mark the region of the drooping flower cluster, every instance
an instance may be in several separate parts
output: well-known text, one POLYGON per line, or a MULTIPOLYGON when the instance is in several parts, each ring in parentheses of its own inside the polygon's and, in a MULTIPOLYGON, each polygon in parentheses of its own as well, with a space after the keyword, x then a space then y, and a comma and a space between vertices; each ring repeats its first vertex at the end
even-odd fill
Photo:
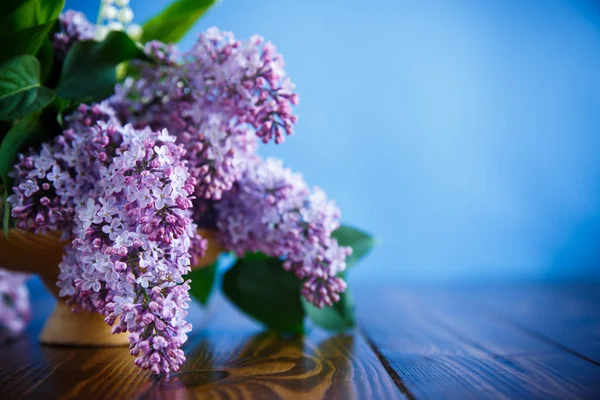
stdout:
POLYGON ((205 241, 195 235, 195 226, 190 220, 195 179, 190 176, 183 159, 186 150, 165 130, 157 132, 147 128, 138 131, 130 125, 122 126, 113 120, 110 110, 102 105, 90 107, 82 106, 69 120, 69 127, 50 144, 45 144, 40 153, 21 158, 17 167, 15 194, 8 199, 13 205, 13 216, 22 227, 38 232, 56 228, 71 229, 72 243, 67 246, 60 268, 59 282, 60 294, 83 308, 102 313, 115 332, 130 332, 131 353, 136 355, 136 365, 156 373, 167 373, 178 369, 185 358, 181 347, 191 326, 185 321, 189 287, 182 277, 190 270, 191 250, 202 253, 206 246, 205 241), (55 217, 54 207, 69 210, 68 218, 55 217), (44 191, 44 183, 51 183, 50 189, 55 192, 44 191), (50 200, 46 202, 39 198, 42 194, 50 200))
POLYGON ((30 316, 29 299, 29 293, 25 283, 27 277, 25 274, 13 273, 0 268, 0 343, 4 340, 24 330, 30 316))
POLYGON ((120 114, 121 120, 133 123, 137 126, 149 126, 155 129, 168 128, 187 149, 190 172, 197 180, 196 195, 202 199, 219 200, 225 192, 231 189, 244 170, 247 157, 256 151, 256 136, 267 142, 273 139, 277 143, 283 142, 284 136, 292 133, 296 118, 290 107, 298 102, 298 96, 293 92, 294 86, 283 71, 283 59, 273 45, 256 36, 245 42, 235 40, 232 34, 212 28, 199 36, 196 44, 191 51, 184 53, 180 64, 173 62, 172 51, 151 43, 147 49, 150 54, 167 54, 161 58, 168 61, 159 66, 148 66, 142 69, 140 79, 126 81, 124 85, 116 87, 116 94, 111 101, 120 114))
POLYGON ((56 55, 59 60, 63 59, 73 44, 79 41, 94 39, 94 25, 90 23, 83 13, 72 10, 68 10, 59 16, 59 31, 54 34, 52 38, 52 44, 56 55))
POLYGON ((260 251, 270 256, 284 258, 284 268, 293 272, 304 281, 302 292, 305 298, 319 308, 325 305, 331 305, 339 300, 339 293, 345 290, 347 284, 337 275, 346 268, 345 258, 351 253, 351 248, 339 246, 336 239, 331 236, 332 232, 339 227, 340 212, 333 202, 327 199, 324 192, 319 188, 310 189, 301 176, 284 167, 280 160, 270 158, 265 160, 256 157, 238 182, 235 189, 225 195, 223 200, 215 204, 218 214, 217 225, 222 233, 222 240, 226 248, 240 255, 249 252, 260 251))

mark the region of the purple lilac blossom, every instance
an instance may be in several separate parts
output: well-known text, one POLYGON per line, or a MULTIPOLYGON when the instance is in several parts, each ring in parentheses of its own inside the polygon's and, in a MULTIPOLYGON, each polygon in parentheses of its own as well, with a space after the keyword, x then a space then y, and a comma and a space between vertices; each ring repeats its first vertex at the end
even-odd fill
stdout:
POLYGON ((29 293, 25 283, 28 275, 10 272, 4 269, 0 268, 0 343, 4 340, 12 337, 22 332, 25 328, 30 316, 29 293))
POLYGON ((103 314, 114 333, 129 332, 131 354, 136 356, 135 364, 158 374, 177 370, 185 359, 181 346, 187 339, 186 333, 192 328, 185 320, 189 299, 189 283, 182 278, 190 269, 192 253, 202 254, 206 248, 206 241, 197 236, 195 226, 190 219, 195 179, 190 176, 183 158, 186 151, 166 130, 153 131, 149 128, 137 130, 130 125, 121 126, 113 120, 111 110, 104 105, 83 106, 67 120, 69 127, 50 144, 45 144, 39 153, 21 157, 16 169, 14 193, 9 199, 13 206, 13 214, 18 226, 39 232, 60 228, 69 229, 72 241, 65 249, 58 282, 61 297, 66 297, 76 306, 103 314), (54 208, 70 210, 64 218, 54 218, 54 208), (41 201, 39 192, 50 200, 41 201))
MULTIPOLYGON (((94 176, 90 175, 94 163, 89 154, 83 152, 83 147, 71 143, 89 139, 85 135, 90 134, 90 128, 99 122, 107 123, 113 126, 120 126, 119 121, 115 118, 114 113, 105 103, 90 106, 82 105, 65 119, 70 128, 57 137, 54 143, 44 143, 39 151, 19 155, 19 159, 10 175, 15 179, 14 194, 9 197, 12 208, 12 217, 15 221, 17 228, 38 233, 45 233, 49 231, 62 231, 67 238, 73 227, 74 209, 77 201, 81 201, 82 194, 94 187, 96 181, 94 176), (74 184, 77 177, 77 185, 74 184)), ((102 148, 101 143, 95 143, 95 147, 102 148)), ((105 140, 96 138, 96 141, 105 140)))
POLYGON ((116 87, 116 92, 111 101, 123 121, 131 122, 137 127, 149 126, 155 129, 167 128, 188 149, 188 166, 192 175, 197 178, 196 196, 209 200, 219 200, 226 191, 230 190, 245 168, 246 159, 257 150, 257 136, 266 143, 273 139, 277 144, 283 142, 285 135, 292 134, 297 117, 292 112, 291 106, 298 103, 298 96, 293 92, 294 86, 285 74, 283 58, 271 43, 265 43, 261 37, 255 35, 247 42, 236 41, 232 34, 211 28, 198 36, 197 42, 191 51, 182 54, 182 63, 176 64, 175 49, 155 42, 146 45, 146 52, 152 57, 164 60, 159 66, 147 65, 141 68, 141 76, 135 80, 129 79, 122 85, 116 87))
POLYGON ((347 284, 337 275, 346 269, 345 259, 353 250, 349 247, 341 247, 331 235, 339 226, 340 211, 320 188, 310 189, 300 174, 295 173, 285 168, 280 160, 270 158, 265 160, 255 157, 249 167, 238 181, 234 190, 225 194, 223 200, 214 204, 218 212, 217 225, 221 232, 221 239, 226 249, 235 252, 239 257, 248 252, 262 252, 270 256, 284 258, 283 267, 293 272, 304 281, 302 293, 305 298, 319 308, 339 301, 339 294, 345 290, 347 284))
MULTIPOLYGON (((331 234, 339 225, 339 211, 318 187, 311 190, 300 176, 283 167, 280 161, 255 157, 258 139, 280 143, 292 132, 296 117, 290 109, 299 101, 293 85, 283 71, 283 59, 273 46, 256 35, 246 42, 236 41, 232 34, 212 28, 200 35, 194 49, 180 56, 174 46, 155 42, 146 43, 146 52, 155 63, 137 63, 141 77, 118 86, 108 105, 82 106, 65 120, 69 127, 52 144, 44 144, 41 151, 22 155, 13 172, 16 184, 10 198, 17 227, 36 232, 60 230, 73 241, 65 250, 58 284, 62 295, 81 308, 101 312, 115 332, 130 332, 131 353, 136 356, 136 364, 157 374, 177 370, 185 358, 180 348, 190 327, 185 321, 189 287, 182 277, 189 269, 191 257, 204 251, 207 242, 195 235, 195 226, 191 221, 192 194, 196 195, 194 220, 201 221, 208 208, 215 211, 224 246, 240 255, 253 250, 284 259, 284 266, 304 281, 302 294, 317 307, 334 304, 347 286, 339 275, 345 268, 345 259, 352 249, 340 246, 331 234)), ((54 36, 54 46, 63 58, 74 41, 88 39, 90 24, 73 13, 61 16, 62 32, 54 36)))
POLYGON ((59 60, 63 60, 71 47, 74 43, 85 40, 90 40, 94 38, 94 32, 95 26, 87 20, 85 14, 72 10, 67 10, 59 16, 59 22, 60 30, 52 36, 52 44, 56 55, 59 60))

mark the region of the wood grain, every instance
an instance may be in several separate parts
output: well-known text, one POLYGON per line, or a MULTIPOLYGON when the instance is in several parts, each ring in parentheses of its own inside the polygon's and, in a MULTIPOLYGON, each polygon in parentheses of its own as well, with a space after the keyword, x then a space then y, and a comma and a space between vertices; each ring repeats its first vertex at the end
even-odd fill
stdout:
POLYGON ((53 307, 54 300, 48 295, 36 300, 35 315, 26 337, 0 348, 0 399, 132 399, 213 398, 310 399, 329 398, 352 399, 374 398, 395 399, 403 397, 371 349, 360 335, 333 336, 314 328, 306 338, 284 339, 262 331, 260 326, 240 315, 220 297, 214 300, 208 312, 201 313, 197 306, 192 307, 189 317, 195 328, 186 347, 187 361, 179 372, 166 379, 153 379, 133 366, 133 359, 126 348, 77 348, 40 346, 35 340, 47 315, 53 307))
MULTIPOLYGON (((586 359, 566 350, 563 345, 533 335, 505 318, 500 318, 481 303, 484 301, 502 303, 505 315, 511 315, 513 307, 523 307, 510 301, 511 296, 501 296, 503 290, 510 292, 512 287, 498 287, 497 292, 486 289, 424 287, 399 289, 395 287, 360 288, 357 295, 361 322, 366 334, 389 363, 392 371, 403 382, 410 396, 420 399, 432 398, 491 399, 503 398, 578 399, 600 399, 600 367, 586 359), (393 311, 395 318, 382 318, 369 310, 386 308, 393 311)), ((531 316, 527 325, 537 327, 537 318, 544 319, 551 313, 563 313, 562 320, 568 320, 573 309, 556 308, 547 310, 538 309, 538 314, 531 316)))
POLYGON ((0 347, 0 399, 158 399, 201 398, 320 399, 600 399, 600 367, 596 361, 599 337, 600 285, 538 285, 440 287, 428 286, 401 287, 388 285, 360 286, 355 290, 360 329, 352 334, 334 336, 315 328, 304 338, 283 338, 262 331, 260 326, 238 313, 219 296, 205 313, 193 305, 189 317, 195 328, 186 347, 187 363, 168 379, 155 379, 135 368, 126 348, 77 348, 40 346, 35 340, 55 302, 49 294, 36 298, 34 319, 25 337, 0 347))
POLYGON ((600 366, 600 288, 596 285, 589 285, 581 284, 573 285, 547 284, 543 285, 523 284, 510 287, 491 287, 488 291, 473 290, 473 299, 486 308, 486 312, 490 313, 512 325, 516 328, 583 358, 600 366))

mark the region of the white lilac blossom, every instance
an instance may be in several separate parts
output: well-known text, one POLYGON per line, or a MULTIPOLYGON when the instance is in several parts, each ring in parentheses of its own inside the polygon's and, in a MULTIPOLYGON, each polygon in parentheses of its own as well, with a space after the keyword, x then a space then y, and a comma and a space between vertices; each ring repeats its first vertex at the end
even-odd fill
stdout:
POLYGON ((28 275, 10 272, 4 269, 0 268, 0 342, 17 334, 24 330, 30 316, 29 293, 25 283, 28 275))
POLYGON ((198 40, 192 50, 183 54, 178 64, 175 48, 155 42, 146 45, 146 51, 151 58, 159 61, 159 65, 146 65, 141 67, 140 77, 134 80, 130 79, 116 88, 116 92, 111 101, 123 121, 131 122, 137 127, 149 126, 155 129, 167 128, 188 150, 188 165, 190 172, 197 180, 196 196, 209 200, 218 200, 229 190, 241 175, 247 158, 256 151, 257 137, 266 143, 273 139, 277 144, 283 142, 285 135, 292 134, 297 117, 292 112, 291 106, 298 103, 298 96, 293 92, 294 86, 285 74, 283 59, 272 44, 255 35, 247 42, 236 41, 232 34, 212 28, 198 36, 198 40))
POLYGON ((52 38, 52 44, 56 55, 59 60, 65 59, 64 58, 71 47, 75 42, 94 39, 94 25, 88 21, 86 17, 83 13, 72 10, 68 10, 59 16, 59 31, 54 34, 52 38))
POLYGON ((221 232, 221 238, 225 247, 240 256, 247 252, 262 252, 270 256, 282 258, 284 268, 293 272, 304 281, 302 293, 305 298, 319 308, 339 301, 339 293, 345 291, 346 283, 338 276, 346 267, 345 259, 351 252, 351 248, 339 246, 336 239, 332 237, 332 232, 339 227, 340 212, 333 201, 328 200, 323 191, 318 188, 310 189, 300 175, 285 168, 280 160, 270 158, 265 160, 255 157, 237 183, 235 189, 225 194, 223 200, 215 204, 218 213, 217 225, 221 232))
POLYGON ((72 241, 67 247, 61 264, 58 284, 61 295, 77 306, 103 314, 114 333, 129 332, 131 353, 136 356, 135 364, 158 374, 177 370, 185 358, 181 347, 191 326, 186 321, 189 284, 183 277, 190 269, 192 253, 202 254, 207 242, 197 236, 195 226, 190 219, 195 179, 190 176, 183 158, 186 151, 166 130, 153 131, 149 128, 137 130, 130 125, 123 126, 112 120, 112 112, 104 105, 82 106, 67 120, 69 127, 50 144, 45 144, 39 153, 21 157, 14 173, 16 184, 9 199, 13 207, 12 215, 20 228, 40 232, 55 229, 67 230, 72 241), (63 214, 57 214, 57 210, 69 210, 63 214))
POLYGON ((125 31, 133 38, 139 40, 143 31, 140 26, 132 23, 134 16, 133 10, 130 8, 128 0, 102 0, 95 29, 95 38, 98 40, 103 40, 106 35, 111 31, 125 31))

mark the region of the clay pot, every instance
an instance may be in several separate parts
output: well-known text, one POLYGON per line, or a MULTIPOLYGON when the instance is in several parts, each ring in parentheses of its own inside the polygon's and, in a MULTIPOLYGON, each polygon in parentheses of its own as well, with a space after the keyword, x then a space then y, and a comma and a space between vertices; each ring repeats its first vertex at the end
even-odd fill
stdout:
MULTIPOLYGON (((62 258, 62 245, 59 233, 51 233, 43 235, 38 235, 15 229, 11 229, 7 239, 4 234, 0 232, 0 266, 6 269, 39 275, 47 288, 57 297, 57 305, 46 322, 39 339, 42 344, 51 345, 92 346, 116 346, 128 344, 127 333, 111 334, 111 327, 106 324, 103 317, 99 314, 85 311, 73 312, 63 299, 58 298, 58 288, 56 284, 59 272, 58 265, 62 258)), ((213 231, 199 230, 200 234, 208 241, 208 248, 205 255, 192 269, 200 268, 212 264, 222 250, 216 239, 213 231)))

